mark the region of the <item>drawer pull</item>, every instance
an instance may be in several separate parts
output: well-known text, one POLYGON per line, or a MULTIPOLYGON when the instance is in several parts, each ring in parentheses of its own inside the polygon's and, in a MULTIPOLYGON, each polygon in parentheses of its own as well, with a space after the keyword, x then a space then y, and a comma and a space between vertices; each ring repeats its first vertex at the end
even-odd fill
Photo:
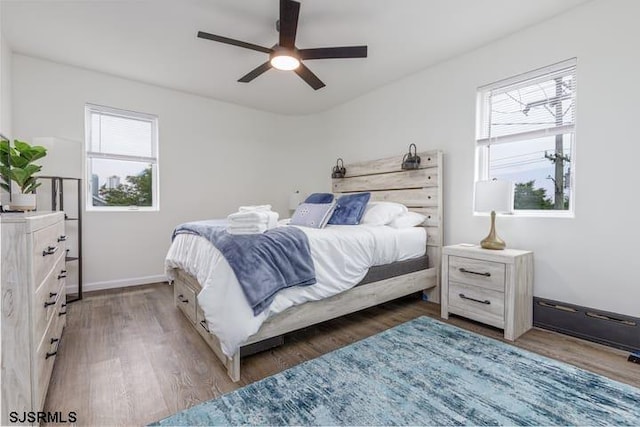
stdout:
POLYGON ((51 338, 50 343, 51 344, 53 344, 59 341, 59 338, 51 338))
POLYGON ((468 297, 462 293, 460 293, 459 296, 460 298, 476 302, 487 305, 489 305, 492 303, 488 300, 481 300, 470 297, 468 297))
POLYGON ((201 322, 200 320, 200 327, 201 325, 203 329, 205 329, 209 334, 210 332, 210 331, 206 323, 206 320, 202 320, 201 322))
POLYGON ((58 294, 55 292, 50 292, 49 295, 50 298, 56 297, 58 294))
POLYGON ((64 312, 60 312, 59 311, 58 316, 62 316, 67 314, 67 313, 65 310, 64 312))
POLYGON ((48 351, 46 354, 45 359, 49 359, 51 357, 55 356, 57 353, 57 351, 56 351, 49 353, 48 351))
POLYGON ((62 273, 57 276, 57 279, 60 280, 61 278, 65 278, 67 277, 66 272, 64 273, 62 273))
POLYGON ((66 235, 62 235, 58 237, 57 241, 59 242, 63 242, 67 240, 67 236, 66 235))
POLYGON ((177 295, 179 296, 177 297, 180 302, 184 303, 188 303, 189 301, 187 298, 186 300, 182 294, 179 294, 181 295, 177 295))
POLYGON ((46 308, 52 305, 55 305, 56 302, 54 301, 52 302, 46 302, 44 303, 44 307, 46 308))
POLYGON ((64 303, 60 306, 63 308, 67 306, 67 305, 68 304, 64 303))
POLYGON ((57 251, 58 247, 50 246, 49 246, 44 250, 43 251, 43 257, 48 255, 52 255, 57 251))
POLYGON ((466 269, 461 267, 459 270, 460 272, 465 273, 473 274, 481 276, 490 277, 491 275, 491 273, 487 272, 478 272, 466 269))

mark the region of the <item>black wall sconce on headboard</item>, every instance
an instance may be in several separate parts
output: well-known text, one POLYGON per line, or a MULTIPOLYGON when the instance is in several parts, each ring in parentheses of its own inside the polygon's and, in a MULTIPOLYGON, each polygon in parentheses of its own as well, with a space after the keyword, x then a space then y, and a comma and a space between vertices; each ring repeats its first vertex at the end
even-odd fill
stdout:
POLYGON ((331 177, 335 179, 338 178, 344 178, 346 174, 346 170, 344 166, 343 160, 339 157, 336 162, 336 166, 332 169, 332 172, 331 177))
POLYGON ((417 149, 415 144, 411 143, 409 147, 409 151, 403 158, 401 169, 406 170, 419 169, 421 160, 417 153, 417 149), (413 154, 412 151, 412 146, 413 148, 413 154))

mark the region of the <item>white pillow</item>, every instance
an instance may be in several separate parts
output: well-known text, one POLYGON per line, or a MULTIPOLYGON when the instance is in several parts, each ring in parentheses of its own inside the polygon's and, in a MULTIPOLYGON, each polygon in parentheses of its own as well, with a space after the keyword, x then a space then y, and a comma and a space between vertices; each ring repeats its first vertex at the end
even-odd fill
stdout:
POLYGON ((397 217, 391 221, 388 225, 394 228, 409 228, 423 224, 427 217, 419 213, 413 212, 406 212, 397 217))
POLYGON ((408 212, 408 208, 400 203, 380 201, 382 202, 369 202, 366 207, 362 218, 360 224, 379 226, 386 225, 388 224, 398 216, 408 212))

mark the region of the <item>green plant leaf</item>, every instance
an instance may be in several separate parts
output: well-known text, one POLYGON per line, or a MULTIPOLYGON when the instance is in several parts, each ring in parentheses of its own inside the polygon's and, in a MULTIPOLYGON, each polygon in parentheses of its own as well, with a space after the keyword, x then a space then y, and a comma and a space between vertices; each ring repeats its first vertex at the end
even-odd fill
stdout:
POLYGON ((26 165, 23 169, 28 176, 31 176, 38 172, 42 169, 42 166, 33 164, 26 165))
POLYGON ((34 146, 34 152, 32 161, 38 160, 39 159, 45 157, 47 153, 47 149, 45 147, 39 146, 34 146))
POLYGON ((6 164, 10 152, 10 148, 9 141, 7 140, 0 140, 0 163, 2 164, 6 164))
POLYGON ((15 148, 21 157, 27 160, 27 162, 32 162, 36 160, 45 156, 47 151, 45 147, 39 146, 32 146, 24 141, 14 140, 14 144, 15 148))
POLYGON ((24 157, 14 152, 10 157, 11 166, 13 167, 17 167, 22 168, 28 164, 29 164, 29 161, 24 157))
POLYGON ((21 153, 25 153, 29 151, 31 147, 28 143, 22 141, 16 140, 14 140, 14 146, 17 151, 21 153))
POLYGON ((13 179, 18 185, 21 189, 22 189, 26 182, 29 177, 29 176, 24 169, 15 167, 11 169, 11 179, 13 179))
POLYGON ((23 191, 23 194, 31 193, 43 183, 38 182, 34 179, 28 183, 27 184, 23 191))

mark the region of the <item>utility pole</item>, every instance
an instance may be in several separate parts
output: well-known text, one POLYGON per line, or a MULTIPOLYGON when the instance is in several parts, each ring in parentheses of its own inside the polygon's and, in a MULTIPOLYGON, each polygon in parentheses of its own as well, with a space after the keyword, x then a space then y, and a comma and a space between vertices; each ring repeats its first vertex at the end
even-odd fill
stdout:
MULTIPOLYGON (((554 164, 555 168, 554 178, 553 179, 555 191, 554 200, 554 210, 564 210, 564 189, 565 185, 564 168, 565 162, 570 162, 569 156, 565 156, 563 150, 563 134, 555 135, 555 153, 550 155, 545 152, 545 158, 549 159, 554 164)), ((563 123, 562 98, 562 78, 558 76, 555 80, 556 95, 555 93, 555 113, 554 113, 556 125, 560 127, 563 123)))

